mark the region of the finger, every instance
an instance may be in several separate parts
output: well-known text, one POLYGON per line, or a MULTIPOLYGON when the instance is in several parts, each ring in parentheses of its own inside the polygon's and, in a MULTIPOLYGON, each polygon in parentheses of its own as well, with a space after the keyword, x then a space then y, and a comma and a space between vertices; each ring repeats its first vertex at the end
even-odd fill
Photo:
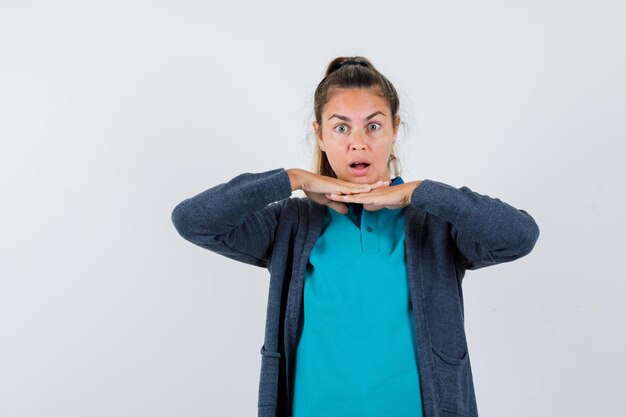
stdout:
POLYGON ((326 193, 330 192, 340 194, 349 194, 365 192, 369 192, 373 187, 369 184, 356 183, 342 180, 331 177, 320 175, 315 175, 302 185, 302 189, 306 191, 321 193, 326 193))
POLYGON ((348 185, 341 186, 334 189, 330 192, 337 194, 354 194, 370 192, 373 188, 373 186, 369 184, 361 184, 357 185, 353 184, 346 184, 348 185))
POLYGON ((365 210, 370 211, 377 211, 384 208, 384 206, 372 204, 364 204, 363 207, 365 210))
POLYGON ((389 181, 385 181, 383 182, 379 181, 379 182, 372 184, 372 189, 375 189, 384 187, 388 187, 390 184, 390 182, 389 181))
MULTIPOLYGON (((335 180, 336 184, 340 186, 337 193, 341 192, 346 193, 344 190, 352 193, 365 191, 366 192, 374 188, 375 187, 379 187, 385 184, 390 182, 388 181, 380 181, 372 183, 358 183, 341 180, 335 180)), ((331 191, 335 193, 335 190, 331 191)))
POLYGON ((371 203, 372 197, 368 193, 356 194, 346 194, 326 193, 326 197, 333 201, 359 203, 364 204, 371 203))
POLYGON ((369 184, 359 184, 347 182, 343 181, 348 188, 349 189, 334 190, 330 191, 336 194, 356 194, 367 193, 378 188, 388 187, 390 182, 391 181, 380 181, 369 184))
POLYGON ((336 211, 342 214, 347 214, 348 212, 348 208, 345 204, 330 200, 326 205, 336 211))

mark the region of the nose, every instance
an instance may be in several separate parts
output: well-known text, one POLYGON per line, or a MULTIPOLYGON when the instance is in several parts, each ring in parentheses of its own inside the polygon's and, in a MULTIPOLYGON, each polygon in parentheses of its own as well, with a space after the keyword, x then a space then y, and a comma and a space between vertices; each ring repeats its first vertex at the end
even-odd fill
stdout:
POLYGON ((365 142, 360 132, 357 132, 352 135, 351 148, 352 149, 357 150, 361 150, 365 149, 365 142))

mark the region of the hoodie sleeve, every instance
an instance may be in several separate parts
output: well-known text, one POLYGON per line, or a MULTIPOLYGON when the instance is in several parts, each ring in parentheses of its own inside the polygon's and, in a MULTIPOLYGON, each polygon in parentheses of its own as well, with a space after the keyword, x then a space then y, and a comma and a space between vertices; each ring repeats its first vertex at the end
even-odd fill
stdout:
POLYGON ((235 260, 261 267, 268 267, 275 232, 281 212, 291 194, 291 183, 285 168, 279 168, 259 173, 243 173, 222 184, 217 185, 179 203, 171 212, 171 219, 180 236, 196 245, 235 260))
POLYGON ((451 223, 451 236, 456 244, 457 261, 460 267, 469 270, 473 270, 518 259, 530 253, 536 244, 540 233, 539 228, 532 216, 524 210, 515 208, 499 199, 477 193, 465 186, 458 188, 426 178, 411 194, 411 205, 421 208, 451 223))

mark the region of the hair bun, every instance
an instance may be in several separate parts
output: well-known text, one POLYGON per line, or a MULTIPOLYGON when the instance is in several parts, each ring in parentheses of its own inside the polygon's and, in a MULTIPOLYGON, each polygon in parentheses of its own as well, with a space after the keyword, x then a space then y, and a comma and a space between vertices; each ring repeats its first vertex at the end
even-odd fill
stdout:
POLYGON ((351 65, 360 65, 364 67, 369 67, 369 64, 366 62, 358 60, 353 60, 347 59, 349 60, 342 61, 335 64, 334 67, 331 72, 335 71, 344 66, 351 65))
POLYGON ((368 64, 366 62, 357 60, 347 60, 339 63, 339 67, 341 67, 345 65, 357 65, 368 66, 368 64))

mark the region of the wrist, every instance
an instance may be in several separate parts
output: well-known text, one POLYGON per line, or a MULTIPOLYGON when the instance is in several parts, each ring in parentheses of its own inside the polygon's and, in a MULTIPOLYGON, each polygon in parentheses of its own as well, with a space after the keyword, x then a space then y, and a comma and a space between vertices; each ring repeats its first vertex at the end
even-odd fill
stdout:
POLYGON ((301 189, 302 185, 301 182, 302 174, 301 169, 295 168, 291 168, 293 169, 287 169, 286 171, 289 177, 291 184, 291 188, 292 192, 298 189, 301 189))
POLYGON ((417 181, 413 181, 406 183, 409 184, 408 191, 406 197, 406 201, 407 205, 411 205, 411 200, 416 188, 417 188, 421 185, 422 181, 420 180, 415 180, 417 181))

